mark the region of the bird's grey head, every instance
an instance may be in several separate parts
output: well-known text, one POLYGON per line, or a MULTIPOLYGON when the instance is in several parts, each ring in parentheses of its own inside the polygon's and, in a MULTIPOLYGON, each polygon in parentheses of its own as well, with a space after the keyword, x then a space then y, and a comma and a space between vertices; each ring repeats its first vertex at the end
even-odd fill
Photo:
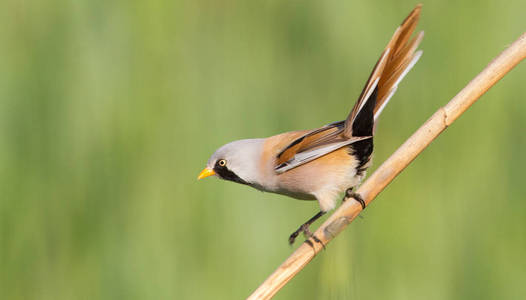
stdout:
POLYGON ((231 142, 221 147, 212 155, 208 161, 207 166, 199 176, 199 179, 212 175, 215 175, 222 179, 250 185, 257 184, 259 178, 258 171, 263 143, 263 139, 247 139, 231 142), (206 175, 202 175, 205 171, 206 175))

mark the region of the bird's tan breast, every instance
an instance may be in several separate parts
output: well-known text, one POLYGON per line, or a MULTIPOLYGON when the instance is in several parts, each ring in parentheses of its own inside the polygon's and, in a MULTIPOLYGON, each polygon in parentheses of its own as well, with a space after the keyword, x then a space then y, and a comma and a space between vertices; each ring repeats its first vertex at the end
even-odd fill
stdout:
POLYGON ((312 161, 287 171, 281 174, 277 174, 274 169, 277 156, 283 148, 287 146, 293 141, 309 131, 293 131, 270 137, 265 140, 262 153, 261 167, 266 177, 266 181, 270 183, 269 190, 302 199, 309 199, 320 198, 320 195, 326 191, 337 192, 348 187, 355 175, 355 168, 357 161, 348 153, 348 147, 344 147, 316 159, 312 161))

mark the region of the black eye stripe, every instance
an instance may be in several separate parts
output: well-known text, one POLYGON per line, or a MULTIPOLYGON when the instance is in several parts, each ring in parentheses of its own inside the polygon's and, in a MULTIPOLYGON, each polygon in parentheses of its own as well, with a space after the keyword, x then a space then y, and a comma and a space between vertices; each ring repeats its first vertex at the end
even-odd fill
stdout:
POLYGON ((230 170, 225 166, 223 166, 219 165, 219 161, 214 168, 214 170, 219 177, 223 179, 235 182, 242 184, 248 184, 247 182, 242 179, 236 174, 230 170))

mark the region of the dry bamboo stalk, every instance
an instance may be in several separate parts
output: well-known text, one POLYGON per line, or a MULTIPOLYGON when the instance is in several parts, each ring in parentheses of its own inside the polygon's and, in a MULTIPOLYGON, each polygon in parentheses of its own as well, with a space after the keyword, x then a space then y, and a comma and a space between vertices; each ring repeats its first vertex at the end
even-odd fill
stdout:
MULTIPOLYGON (((507 73, 526 57, 526 33, 523 33, 510 47, 505 50, 496 58, 446 105, 437 111, 393 154, 363 183, 357 191, 368 204, 414 159, 443 131, 450 125, 463 113, 482 95, 507 73)), ((324 246, 311 240, 311 245, 304 243, 263 282, 247 299, 270 299, 276 293, 320 252, 324 246)), ((361 205, 356 201, 346 201, 316 230, 315 235, 326 245, 354 219, 361 211, 361 205)))

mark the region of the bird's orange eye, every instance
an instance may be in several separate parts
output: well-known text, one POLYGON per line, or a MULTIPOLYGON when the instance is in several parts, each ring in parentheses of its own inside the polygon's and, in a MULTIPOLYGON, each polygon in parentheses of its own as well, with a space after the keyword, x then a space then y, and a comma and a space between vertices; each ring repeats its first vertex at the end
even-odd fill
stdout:
POLYGON ((222 159, 218 161, 218 165, 222 167, 226 166, 226 160, 222 159))

